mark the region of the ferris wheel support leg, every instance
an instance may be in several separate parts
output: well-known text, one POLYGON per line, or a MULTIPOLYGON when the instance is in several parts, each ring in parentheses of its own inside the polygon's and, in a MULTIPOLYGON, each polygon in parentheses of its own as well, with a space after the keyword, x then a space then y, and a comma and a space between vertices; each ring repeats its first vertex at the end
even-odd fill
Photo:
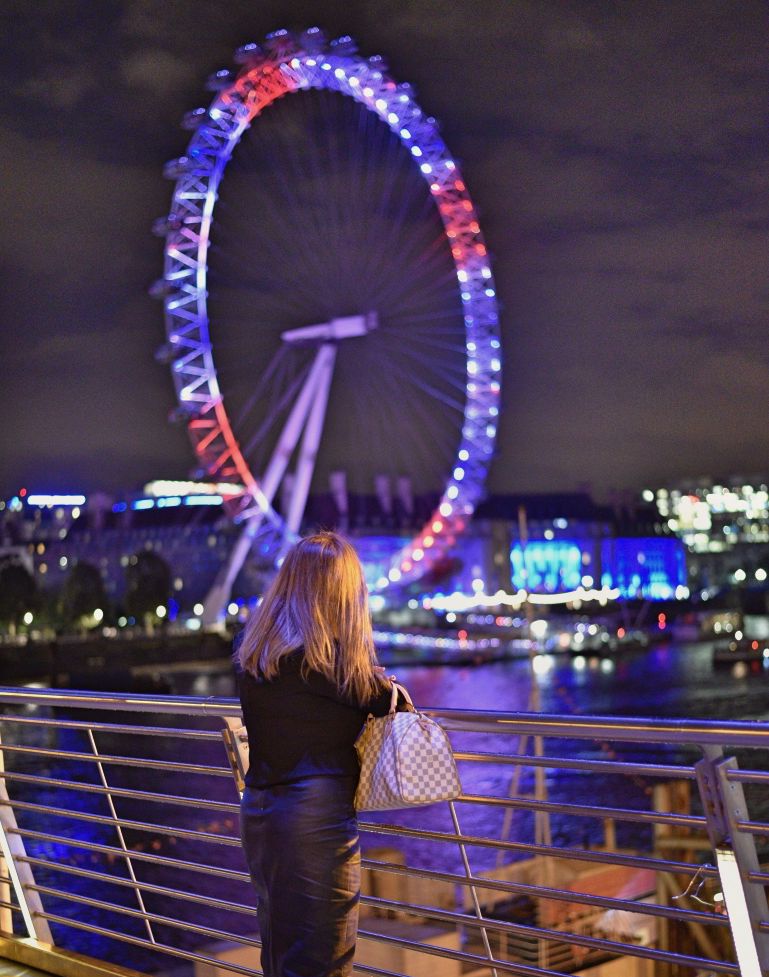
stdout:
POLYGON ((226 562, 209 591, 204 602, 204 608, 201 618, 202 625, 207 628, 213 628, 220 624, 231 595, 233 584, 250 550, 255 535, 264 517, 258 513, 251 518, 239 537, 226 562))
MULTIPOLYGON (((322 400, 319 422, 321 428, 326 407, 336 351, 335 343, 324 343, 318 351, 306 381, 290 413, 261 482, 261 494, 258 505, 246 514, 248 521, 229 557, 219 573, 206 598, 201 621, 204 627, 215 627, 220 624, 231 595, 233 585, 247 557, 264 516, 264 506, 271 504, 310 414, 309 428, 313 427, 312 419, 318 411, 318 399, 322 400)), ((312 464, 317 451, 320 429, 314 445, 312 464)), ((304 442, 309 439, 305 435, 302 448, 302 457, 305 453, 304 442)), ((298 495, 295 489, 291 502, 298 495)))
POLYGON ((304 511, 317 457, 328 401, 337 349, 336 344, 328 343, 322 345, 318 352, 316 361, 318 371, 313 400, 304 432, 297 464, 295 481, 286 519, 287 528, 292 535, 298 532, 304 511))

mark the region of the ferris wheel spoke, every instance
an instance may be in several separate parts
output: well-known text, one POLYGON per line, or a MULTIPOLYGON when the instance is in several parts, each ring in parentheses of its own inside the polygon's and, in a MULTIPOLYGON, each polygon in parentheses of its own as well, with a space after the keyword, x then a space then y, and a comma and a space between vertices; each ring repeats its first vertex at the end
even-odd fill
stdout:
POLYGON ((413 384, 437 401, 452 409, 460 415, 464 414, 464 402, 453 398, 450 394, 421 379, 415 378, 413 372, 405 369, 396 362, 391 362, 388 366, 388 372, 393 376, 398 376, 408 384, 413 384))
MULTIPOLYGON (((407 464, 413 465, 415 457, 426 459, 435 459, 432 466, 437 471, 445 470, 445 466, 451 459, 454 440, 458 432, 449 432, 444 429, 440 437, 436 436, 436 419, 434 410, 429 409, 423 397, 406 394, 409 388, 398 382, 395 376, 386 370, 380 374, 380 386, 385 390, 379 401, 386 405, 390 418, 390 422, 402 433, 398 440, 399 451, 407 464), (404 416, 410 416, 410 424, 404 424, 404 416), (440 448, 436 454, 436 444, 440 448)), ((408 471, 409 467, 402 469, 408 471)))
MULTIPOLYGON (((306 224, 313 221, 312 209, 308 210, 294 190, 286 172, 285 159, 274 156, 274 149, 269 145, 265 150, 272 159, 271 173, 275 175, 271 182, 273 192, 259 195, 261 213, 260 217, 265 227, 269 228, 269 242, 265 241, 265 246, 281 254, 283 267, 292 269, 294 273, 292 286, 298 290, 307 289, 314 276, 316 281, 321 270, 317 255, 307 242, 306 224), (306 284, 302 281, 305 276, 308 280, 306 284)), ((292 163, 292 155, 288 154, 287 159, 292 163)))
POLYGON ((276 354, 268 365, 265 371, 260 375, 258 383, 253 392, 243 406, 236 420, 236 426, 239 427, 254 408, 256 404, 264 395, 267 389, 286 357, 287 353, 286 347, 281 346, 276 354))
POLYGON ((282 395, 266 416, 256 431, 243 446, 243 453, 250 457, 257 446, 265 443, 268 433, 277 423, 280 416, 286 412, 297 396, 309 374, 310 364, 305 368, 284 391, 282 395))
MULTIPOLYGON (((422 346, 447 352, 455 355, 464 362, 466 351, 466 344, 463 337, 460 341, 456 340, 457 330, 444 330, 443 333, 449 338, 441 339, 425 334, 420 327, 423 319, 434 321, 445 317, 436 315, 416 316, 400 319, 388 329, 388 336, 396 338, 401 342, 407 341, 422 346)), ((430 355, 427 351, 424 355, 430 355)))
POLYGON ((382 308, 387 308, 391 302, 398 301, 405 302, 410 295, 412 302, 418 299, 423 302, 430 301, 432 295, 439 299, 444 299, 447 291, 455 286, 455 280, 452 274, 442 271, 438 274, 430 274, 432 269, 422 266, 410 267, 405 281, 399 290, 396 282, 391 280, 385 281, 376 300, 382 303, 382 308), (404 296, 403 290, 404 285, 407 290, 404 296))
POLYGON ((389 351, 388 362, 393 361, 402 363, 407 360, 418 365, 420 375, 431 374, 440 380, 450 384, 459 390, 464 392, 466 373, 464 364, 459 364, 456 357, 441 357, 415 349, 396 338, 379 337, 381 346, 389 351))
POLYGON ((394 254, 408 273, 407 281, 410 287, 417 287, 419 279, 418 271, 423 262, 423 256, 427 247, 426 242, 418 238, 412 239, 404 233, 406 212, 410 201, 404 194, 400 215, 394 219, 383 216, 378 225, 379 233, 373 246, 367 255, 367 275, 372 282, 374 289, 385 289, 393 284, 392 276, 386 272, 394 254))

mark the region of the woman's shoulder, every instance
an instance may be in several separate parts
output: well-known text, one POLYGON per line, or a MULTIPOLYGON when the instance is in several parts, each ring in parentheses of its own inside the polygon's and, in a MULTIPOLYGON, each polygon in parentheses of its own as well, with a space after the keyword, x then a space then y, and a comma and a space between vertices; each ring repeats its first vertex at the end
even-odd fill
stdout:
POLYGON ((258 666, 256 670, 248 669, 242 670, 242 674, 259 683, 267 681, 274 681, 283 677, 289 676, 300 672, 304 656, 302 646, 286 653, 279 658, 277 664, 277 674, 267 680, 258 666))

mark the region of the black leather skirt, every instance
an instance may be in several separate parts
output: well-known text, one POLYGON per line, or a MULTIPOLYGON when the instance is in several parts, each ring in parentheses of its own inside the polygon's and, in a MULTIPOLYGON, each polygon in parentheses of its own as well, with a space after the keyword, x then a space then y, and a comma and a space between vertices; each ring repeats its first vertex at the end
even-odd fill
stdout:
POLYGON ((357 931, 360 890, 360 854, 357 821, 353 803, 356 781, 354 777, 314 776, 289 784, 262 789, 246 788, 241 802, 241 838, 256 894, 262 946, 262 967, 265 977, 348 977, 352 970, 357 931))

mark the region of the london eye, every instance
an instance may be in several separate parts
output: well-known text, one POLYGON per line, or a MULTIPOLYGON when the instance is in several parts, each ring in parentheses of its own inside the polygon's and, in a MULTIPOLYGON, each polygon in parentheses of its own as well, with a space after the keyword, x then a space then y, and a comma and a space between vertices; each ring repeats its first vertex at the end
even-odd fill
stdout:
POLYGON ((437 489, 437 502, 419 530, 403 542, 374 585, 382 590, 423 576, 454 544, 481 496, 497 433, 501 364, 497 303, 492 270, 476 212, 459 168, 433 120, 421 110, 409 85, 394 82, 380 57, 360 57, 350 37, 328 42, 320 30, 311 29, 299 35, 281 31, 235 52, 239 70, 218 72, 209 81, 215 92, 211 105, 188 113, 183 124, 193 132, 186 153, 163 170, 174 183, 171 208, 154 229, 164 237, 164 274, 153 290, 164 301, 166 341, 159 354, 171 367, 178 404, 174 414, 186 423, 201 476, 244 486, 236 516, 241 534, 207 601, 204 617, 211 623, 221 614, 240 568, 256 545, 273 561, 303 523, 308 494, 342 470, 354 490, 363 490, 378 478, 408 473, 419 490, 437 489))

